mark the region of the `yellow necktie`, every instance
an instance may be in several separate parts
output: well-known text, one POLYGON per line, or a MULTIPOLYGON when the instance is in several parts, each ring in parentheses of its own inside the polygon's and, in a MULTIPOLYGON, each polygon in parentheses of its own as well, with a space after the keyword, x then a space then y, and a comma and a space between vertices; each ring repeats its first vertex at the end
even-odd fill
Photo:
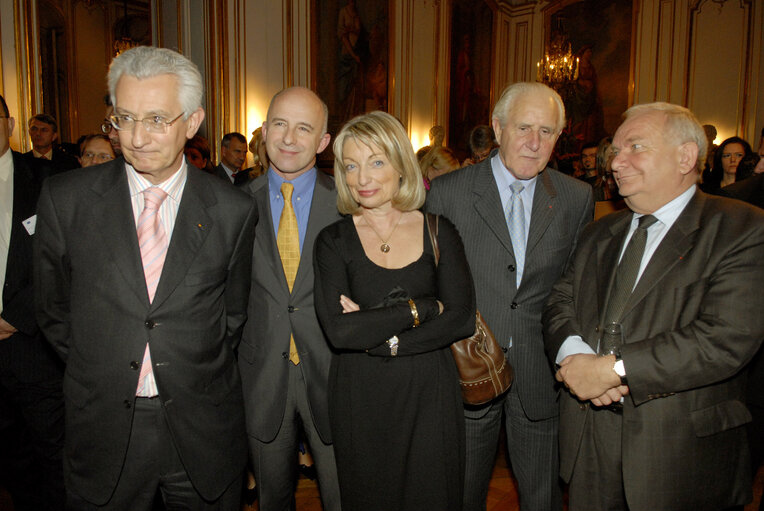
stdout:
MULTIPOLYGON (((299 237, 299 233, 297 221, 292 202, 293 184, 284 182, 281 186, 281 191, 284 201, 284 205, 280 219, 277 237, 277 243, 284 272, 290 293, 292 291, 300 260, 299 237)), ((293 335, 290 335, 290 347, 289 360, 295 365, 299 364, 299 357, 293 335)))

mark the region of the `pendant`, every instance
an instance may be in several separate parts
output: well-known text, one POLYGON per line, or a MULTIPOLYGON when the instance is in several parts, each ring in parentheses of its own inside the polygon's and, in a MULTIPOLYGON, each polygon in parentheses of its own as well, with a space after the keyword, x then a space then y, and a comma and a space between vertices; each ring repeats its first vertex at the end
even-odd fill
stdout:
POLYGON ((387 253, 390 251, 390 247, 387 243, 383 243, 380 247, 381 252, 386 253, 387 253))

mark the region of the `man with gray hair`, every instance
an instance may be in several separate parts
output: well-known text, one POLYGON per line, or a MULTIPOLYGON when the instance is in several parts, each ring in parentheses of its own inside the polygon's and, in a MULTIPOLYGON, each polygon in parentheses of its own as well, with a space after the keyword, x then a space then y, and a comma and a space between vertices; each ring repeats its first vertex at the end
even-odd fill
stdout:
POLYGON ((613 174, 628 208, 589 225, 581 235, 573 262, 552 290, 543 317, 546 348, 552 362, 559 365, 557 379, 569 389, 561 395, 560 441, 562 478, 570 482, 570 510, 721 510, 751 502, 752 493, 745 425, 752 417, 744 404, 747 366, 764 339, 764 294, 760 293, 764 275, 764 214, 760 209, 728 199, 706 195, 697 189, 698 171, 705 159, 707 139, 691 111, 665 102, 630 107, 613 140, 613 174))
POLYGON ((40 197, 37 226, 35 281, 39 322, 44 334, 67 364, 64 385, 66 416, 64 463, 68 508, 79 510, 100 509, 150 510, 158 492, 168 508, 237 510, 247 450, 241 382, 235 356, 246 314, 256 213, 250 197, 221 180, 186 164, 183 151, 186 140, 193 137, 204 117, 202 79, 196 66, 184 56, 167 49, 136 47, 116 57, 109 68, 108 84, 115 111, 110 119, 119 136, 124 156, 99 166, 47 179, 40 197))
POLYGON ((562 501, 558 475, 557 433, 558 411, 554 374, 544 354, 540 317, 549 290, 562 273, 573 251, 578 234, 593 217, 592 189, 587 184, 546 167, 565 122, 564 104, 556 92, 541 83, 517 83, 507 87, 494 108, 491 121, 500 147, 483 161, 435 180, 427 201, 427 211, 444 215, 456 225, 462 237, 475 284, 478 308, 496 336, 515 372, 515 380, 509 392, 486 405, 465 408, 467 451, 464 511, 484 510, 503 416, 509 453, 514 474, 518 481, 521 510, 561 510, 562 501))

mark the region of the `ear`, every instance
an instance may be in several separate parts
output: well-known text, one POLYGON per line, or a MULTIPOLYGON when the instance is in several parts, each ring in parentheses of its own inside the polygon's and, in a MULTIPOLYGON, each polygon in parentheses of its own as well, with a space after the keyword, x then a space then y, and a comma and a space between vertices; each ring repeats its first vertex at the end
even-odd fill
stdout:
POLYGON ((262 129, 261 133, 263 144, 266 140, 267 126, 267 121, 264 121, 262 125, 262 129))
POLYGON ((695 170, 699 150, 697 145, 692 142, 687 142, 680 145, 678 148, 679 165, 681 174, 685 175, 695 170))
POLYGON ((59 137, 59 136, 58 132, 54 132, 52 139, 54 142, 58 141, 59 137))
POLYGON ((8 117, 6 120, 8 124, 8 138, 11 138, 12 136, 15 125, 15 119, 12 117, 8 117))
POLYGON ((493 116, 492 121, 491 121, 495 136, 495 138, 496 142, 501 140, 501 136, 502 128, 499 119, 493 116))
POLYGON ((191 114, 186 122, 186 138, 191 139, 195 135, 199 128, 205 117, 204 109, 200 107, 191 114))
MULTIPOLYGON (((330 142, 331 136, 329 133, 325 133, 322 137, 317 150, 317 154, 319 154, 325 150, 329 143, 330 142)), ((265 128, 263 131, 263 137, 265 140, 265 128)))

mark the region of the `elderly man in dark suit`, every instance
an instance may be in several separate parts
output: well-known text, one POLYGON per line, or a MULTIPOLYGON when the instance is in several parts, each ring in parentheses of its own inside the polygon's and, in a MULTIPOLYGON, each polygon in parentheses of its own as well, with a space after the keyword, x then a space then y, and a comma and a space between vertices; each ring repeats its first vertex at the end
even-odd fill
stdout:
POLYGON ((581 236, 573 262, 552 291, 543 317, 547 353, 560 367, 556 377, 569 389, 561 396, 561 476, 570 483, 570 510, 718 510, 750 502, 752 495, 745 425, 752 418, 745 406, 746 367, 764 339, 764 293, 764 215, 761 210, 724 198, 712 197, 697 190, 698 168, 705 159, 707 141, 700 125, 688 109, 664 102, 630 107, 614 138, 613 174, 629 208, 590 225, 581 236), (603 328, 618 322, 624 341, 605 354, 603 328))
POLYGON ((238 510, 241 480, 247 456, 242 390, 235 354, 246 315, 256 210, 250 196, 187 164, 183 155, 184 142, 195 134, 204 117, 201 76, 194 63, 169 49, 138 47, 122 53, 110 64, 108 83, 114 106, 111 122, 118 131, 124 158, 50 178, 44 183, 38 211, 35 282, 41 328, 67 364, 63 387, 66 404, 65 471, 69 508, 150 510, 158 491, 169 508, 238 510))
POLYGON ((10 149, 9 140, 14 128, 14 120, 10 115, 4 98, 0 96, 0 291, 0 410, 0 481, 11 493, 16 510, 63 509, 64 491, 62 464, 64 405, 62 394, 63 365, 41 334, 35 316, 32 276, 33 266, 32 247, 35 230, 36 211, 41 179, 27 165, 22 155, 10 149))
POLYGON ((272 98, 262 130, 270 163, 269 171, 247 185, 257 204, 260 220, 257 226, 253 257, 252 281, 247 322, 239 350, 239 363, 244 388, 249 442, 261 511, 280 511, 294 508, 293 498, 297 473, 297 455, 301 430, 304 432, 315 460, 323 507, 327 511, 340 509, 339 490, 328 416, 328 377, 332 354, 318 321, 314 307, 314 275, 312 256, 315 238, 324 227, 340 218, 336 205, 336 192, 333 179, 315 168, 316 156, 327 147, 331 136, 327 133, 328 110, 322 100, 309 89, 294 87, 280 91, 272 98))
POLYGON ((467 455, 464 510, 484 510, 503 414, 506 420, 507 443, 514 473, 519 483, 520 506, 524 510, 556 510, 562 507, 558 473, 557 434, 558 418, 554 373, 544 354, 540 317, 544 302, 552 285, 561 275, 574 247, 577 236, 594 215, 591 186, 546 167, 555 143, 565 123, 564 107, 558 94, 541 83, 517 83, 508 87, 494 107, 492 122, 500 147, 487 160, 435 180, 427 202, 428 211, 444 215, 456 225, 462 237, 475 284, 478 308, 498 339, 515 371, 515 382, 509 392, 485 406, 466 408, 467 455))

